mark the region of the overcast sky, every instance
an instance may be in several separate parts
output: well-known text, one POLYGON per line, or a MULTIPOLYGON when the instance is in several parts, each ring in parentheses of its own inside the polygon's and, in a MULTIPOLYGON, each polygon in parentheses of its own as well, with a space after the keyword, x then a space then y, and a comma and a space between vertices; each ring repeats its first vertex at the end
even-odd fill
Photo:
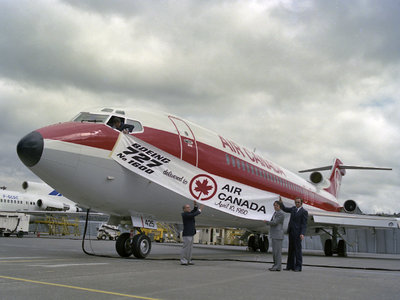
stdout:
POLYGON ((400 17, 400 1, 81 1, 26 1, 4 0, 0 2, 0 109, 1 113, 0 184, 16 190, 24 179, 39 181, 19 160, 15 148, 20 138, 31 131, 53 123, 69 120, 80 111, 92 106, 146 107, 169 112, 198 123, 256 151, 291 171, 329 165, 336 156, 349 165, 392 167, 394 171, 348 171, 343 180, 340 201, 354 198, 365 212, 400 212, 400 17))

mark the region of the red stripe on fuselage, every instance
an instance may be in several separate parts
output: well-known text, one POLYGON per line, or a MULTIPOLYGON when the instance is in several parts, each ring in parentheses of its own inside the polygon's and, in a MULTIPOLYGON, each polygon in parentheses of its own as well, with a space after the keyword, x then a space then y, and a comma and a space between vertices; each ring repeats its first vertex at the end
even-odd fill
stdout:
POLYGON ((199 150, 199 162, 198 167, 210 173, 266 191, 278 194, 285 198, 294 199, 298 197, 302 198, 305 204, 329 211, 340 211, 340 206, 335 202, 325 198, 316 193, 310 191, 281 177, 274 173, 266 170, 232 155, 203 143, 197 142, 199 150))
MULTIPOLYGON (((308 190, 285 179, 272 172, 266 170, 221 150, 204 143, 197 141, 198 153, 198 167, 210 173, 266 191, 278 194, 289 199, 302 198, 305 204, 329 211, 339 211, 340 207, 337 203, 308 190)), ((42 134, 43 138, 56 140, 88 146, 111 151, 117 140, 119 132, 103 124, 82 123, 70 122, 50 126, 37 130, 42 134)), ((150 144, 180 159, 181 150, 179 138, 178 134, 172 133, 149 127, 145 127, 143 132, 139 133, 134 133, 133 135, 150 144)))

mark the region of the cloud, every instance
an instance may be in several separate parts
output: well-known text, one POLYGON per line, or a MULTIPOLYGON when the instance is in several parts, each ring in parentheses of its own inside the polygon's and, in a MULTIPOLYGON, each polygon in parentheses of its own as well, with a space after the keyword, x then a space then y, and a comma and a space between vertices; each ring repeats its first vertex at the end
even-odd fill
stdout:
POLYGON ((397 1, 353 1, 349 2, 293 1, 187 1, 183 2, 163 1, 128 2, 124 1, 21 1, 1 1, 0 9, 0 109, 7 117, 0 120, 3 144, 1 162, 3 179, 29 174, 15 156, 15 146, 20 137, 39 127, 72 118, 77 112, 88 107, 111 106, 145 106, 174 113, 221 133, 292 170, 296 170, 329 164, 336 155, 347 164, 362 164, 394 167, 390 173, 347 173, 342 186, 343 200, 356 195, 367 210, 400 211, 397 201, 399 190, 396 180, 399 176, 400 88, 399 49, 400 37, 397 1))

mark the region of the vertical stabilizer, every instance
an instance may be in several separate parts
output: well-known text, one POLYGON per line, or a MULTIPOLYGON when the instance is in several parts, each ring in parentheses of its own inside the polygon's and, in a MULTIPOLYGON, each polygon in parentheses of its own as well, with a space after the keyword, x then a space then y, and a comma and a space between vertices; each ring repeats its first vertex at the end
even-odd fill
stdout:
POLYGON ((335 158, 331 169, 331 173, 329 177, 330 187, 323 189, 328 192, 337 198, 339 193, 341 184, 342 178, 346 173, 346 170, 343 168, 339 168, 344 164, 339 160, 341 159, 335 158))

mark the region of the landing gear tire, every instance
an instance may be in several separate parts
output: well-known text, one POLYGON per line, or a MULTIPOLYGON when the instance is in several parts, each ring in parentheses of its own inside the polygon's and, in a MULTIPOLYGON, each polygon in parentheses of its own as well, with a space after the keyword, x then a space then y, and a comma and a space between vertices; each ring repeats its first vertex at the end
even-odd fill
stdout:
POLYGON ((130 235, 131 234, 126 232, 124 233, 123 233, 117 238, 116 243, 116 250, 118 254, 122 257, 127 257, 131 256, 133 252, 131 242, 130 235))
POLYGON ((347 253, 346 244, 344 240, 339 240, 338 245, 337 253, 338 251, 338 256, 342 257, 346 257, 347 255, 347 253))
POLYGON ((143 258, 147 257, 151 250, 151 241, 149 237, 143 234, 139 234, 134 236, 132 244, 133 255, 137 258, 143 259, 143 258))
POLYGON ((328 239, 325 241, 324 250, 325 256, 332 256, 333 254, 333 250, 332 239, 328 239))
POLYGON ((269 241, 267 236, 261 237, 260 235, 259 240, 259 244, 260 252, 266 252, 264 253, 268 252, 269 246, 269 241))
POLYGON ((255 237, 254 235, 253 235, 249 237, 248 242, 248 247, 250 250, 255 252, 256 250, 257 252, 257 247, 255 237))

